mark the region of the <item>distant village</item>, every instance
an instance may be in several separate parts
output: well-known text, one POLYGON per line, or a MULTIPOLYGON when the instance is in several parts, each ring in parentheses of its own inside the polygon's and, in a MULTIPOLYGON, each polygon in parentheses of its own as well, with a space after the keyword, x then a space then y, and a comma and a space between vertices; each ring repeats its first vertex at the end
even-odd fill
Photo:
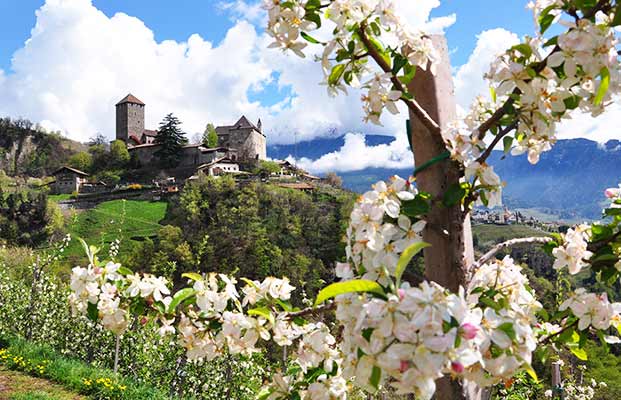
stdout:
MULTIPOLYGON (((209 176, 232 175, 238 179, 266 178, 274 181, 281 186, 305 191, 314 190, 313 183, 321 179, 283 160, 271 160, 279 166, 277 170, 272 169, 268 176, 259 176, 256 172, 261 163, 267 161, 267 140, 262 128, 262 123, 260 119, 255 124, 242 115, 234 124, 216 127, 217 139, 217 146, 209 148, 201 144, 187 144, 182 147, 178 166, 172 170, 160 171, 152 183, 156 190, 168 193, 177 191, 184 182, 198 179, 201 174, 209 176)), ((129 94, 116 104, 116 140, 124 142, 130 155, 145 170, 157 165, 156 153, 161 146, 156 140, 159 131, 145 128, 145 114, 146 104, 133 95, 129 94)), ((64 166, 53 173, 55 180, 51 190, 56 194, 84 194, 105 192, 111 189, 101 182, 93 181, 87 173, 68 166, 64 166)))

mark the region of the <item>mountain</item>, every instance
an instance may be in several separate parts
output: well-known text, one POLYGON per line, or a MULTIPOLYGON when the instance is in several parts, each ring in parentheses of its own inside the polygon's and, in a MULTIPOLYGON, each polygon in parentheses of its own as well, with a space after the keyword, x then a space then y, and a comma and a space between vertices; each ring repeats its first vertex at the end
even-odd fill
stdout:
MULTIPOLYGON (((529 164, 525 156, 506 156, 500 151, 494 151, 489 162, 507 184, 503 194, 504 203, 511 208, 529 209, 531 213, 559 220, 574 220, 598 218, 606 202, 603 196, 603 190, 608 187, 616 187, 621 180, 621 140, 611 140, 604 144, 585 139, 559 140, 550 152, 543 153, 537 166, 529 164)), ((339 150, 345 141, 341 138, 319 139, 294 145, 268 147, 268 156, 275 158, 284 158, 295 153, 297 147, 297 158, 305 157, 315 159, 327 153, 339 150)), ((360 192, 368 190, 371 184, 395 174, 406 176, 412 173, 412 169, 367 168, 359 171, 337 173, 343 178, 345 188, 360 192)), ((394 138, 385 136, 366 136, 367 146, 390 143, 394 138)))

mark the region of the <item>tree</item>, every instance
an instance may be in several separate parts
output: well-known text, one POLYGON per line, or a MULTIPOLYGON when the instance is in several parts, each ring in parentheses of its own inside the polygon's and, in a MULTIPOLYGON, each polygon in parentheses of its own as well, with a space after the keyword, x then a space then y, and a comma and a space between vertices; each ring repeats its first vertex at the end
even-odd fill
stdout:
POLYGON ((342 182, 343 184, 342 178, 338 176, 335 172, 330 172, 326 174, 325 179, 327 183, 335 187, 342 187, 342 182))
POLYGON ((183 145, 187 142, 180 128, 181 122, 171 113, 169 113, 160 124, 156 138, 155 143, 161 145, 159 149, 154 153, 164 168, 175 168, 180 162, 183 145))
POLYGON ((260 160, 259 162, 259 166, 256 171, 257 174, 259 174, 264 177, 268 177, 273 174, 277 174, 281 171, 281 167, 277 162, 265 160, 260 160))
POLYGON ((69 165, 72 167, 82 171, 90 171, 93 164, 93 158, 91 154, 87 152, 82 151, 75 154, 69 158, 69 165))
POLYGON ((202 142, 204 146, 210 148, 214 148, 218 146, 218 137, 217 133, 213 124, 209 123, 207 125, 203 135, 202 142))
POLYGON ((98 132, 94 136, 89 139, 88 144, 90 146, 102 145, 105 146, 108 144, 108 141, 104 135, 98 132))
POLYGON ((110 164, 115 167, 122 168, 126 166, 130 160, 130 155, 126 145, 123 141, 119 140, 115 140, 110 146, 110 164))
MULTIPOLYGON (((410 113, 417 183, 397 177, 376 184, 356 201, 347 232, 347 260, 335 268, 340 281, 321 290, 312 307, 297 311, 288 302, 294 289, 287 279, 243 280, 242 297, 230 276, 185 274, 193 282, 164 301, 162 294, 169 292, 164 281, 148 276, 142 279, 150 290, 124 290, 138 286, 136 276, 120 278, 90 271, 96 288, 75 287, 74 306, 85 314, 91 305, 109 308, 109 297, 86 304, 89 295, 112 282, 119 288, 118 318, 99 317, 104 327, 120 335, 128 328, 130 309, 140 314, 150 304, 159 318, 179 317, 188 358, 210 358, 222 353, 249 354, 257 350, 258 337, 270 338, 283 347, 297 341, 298 357, 286 377, 277 374, 259 396, 272 399, 346 397, 349 377, 363 389, 373 393, 387 385, 422 399, 448 400, 485 397, 479 386, 510 382, 524 373, 537 380, 532 357, 544 360, 562 349, 585 361, 591 340, 603 347, 621 341, 621 304, 609 301, 621 273, 621 186, 604 191, 609 202, 601 222, 577 225, 551 237, 513 239, 497 245, 475 262, 468 214, 474 205, 499 206, 504 185, 487 160, 501 140, 507 153, 525 154, 532 165, 555 144, 555 125, 580 109, 599 116, 621 92, 617 26, 621 25, 621 3, 613 0, 534 1, 531 5, 539 28, 536 34, 498 56, 487 75, 491 87, 489 100, 478 98, 465 118, 457 119, 451 98, 450 67, 442 41, 411 29, 401 20, 392 2, 313 0, 270 2, 268 32, 276 40, 272 45, 302 56, 309 43, 320 45, 328 89, 332 95, 363 82, 363 107, 368 121, 379 124, 384 110, 398 114, 397 102, 404 102, 410 113), (552 309, 544 311, 534 295, 526 275, 511 257, 496 258, 501 250, 524 243, 540 243, 555 260, 552 268, 561 275, 585 273, 603 289, 591 293, 584 287, 560 291, 552 309), (417 285, 403 281, 405 269, 424 248, 426 281, 417 285), (308 324, 314 316, 333 310, 340 344, 324 321, 308 324), (332 19, 332 36, 318 41, 310 35, 322 26, 322 18, 332 19)), ((280 255, 267 241, 249 255, 268 265, 280 255)), ((74 269, 76 282, 85 271, 74 269)), ((245 206, 230 211, 244 213, 245 206)))

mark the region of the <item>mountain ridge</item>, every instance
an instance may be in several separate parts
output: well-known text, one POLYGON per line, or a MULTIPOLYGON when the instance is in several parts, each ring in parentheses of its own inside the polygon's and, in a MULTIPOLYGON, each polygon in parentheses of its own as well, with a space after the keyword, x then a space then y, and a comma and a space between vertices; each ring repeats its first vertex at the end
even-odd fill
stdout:
MULTIPOLYGON (((614 139, 604 143, 599 143, 585 138, 559 140, 551 151, 543 153, 538 164, 532 166, 525 156, 516 156, 506 155, 501 151, 494 151, 488 161, 507 184, 503 192, 503 201, 510 208, 535 209, 548 214, 556 215, 558 219, 567 220, 599 218, 604 201, 603 192, 607 187, 616 187, 621 180, 621 141, 614 139)), ((324 138, 292 145, 268 146, 268 157, 284 159, 290 155, 298 154, 296 158, 316 159, 327 153, 338 151, 344 144, 343 136, 339 137, 324 138)), ((409 176, 412 172, 412 168, 402 169, 380 168, 366 168, 357 171, 337 172, 343 179, 344 187, 357 192, 364 192, 375 182, 393 175, 409 176)), ((389 136, 367 135, 365 139, 368 146, 391 143, 395 138, 389 136)))

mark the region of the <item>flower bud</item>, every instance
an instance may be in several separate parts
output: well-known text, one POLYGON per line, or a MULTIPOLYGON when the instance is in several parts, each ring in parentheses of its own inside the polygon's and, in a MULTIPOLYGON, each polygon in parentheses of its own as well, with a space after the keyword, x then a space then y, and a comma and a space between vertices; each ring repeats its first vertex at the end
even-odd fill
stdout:
POLYGON ((451 368, 454 372, 459 374, 463 373, 464 369, 464 365, 459 362, 452 362, 451 364, 451 368))
POLYGON ((461 327, 462 332, 462 336, 466 339, 470 340, 475 338, 480 328, 473 324, 469 323, 464 323, 461 327))

